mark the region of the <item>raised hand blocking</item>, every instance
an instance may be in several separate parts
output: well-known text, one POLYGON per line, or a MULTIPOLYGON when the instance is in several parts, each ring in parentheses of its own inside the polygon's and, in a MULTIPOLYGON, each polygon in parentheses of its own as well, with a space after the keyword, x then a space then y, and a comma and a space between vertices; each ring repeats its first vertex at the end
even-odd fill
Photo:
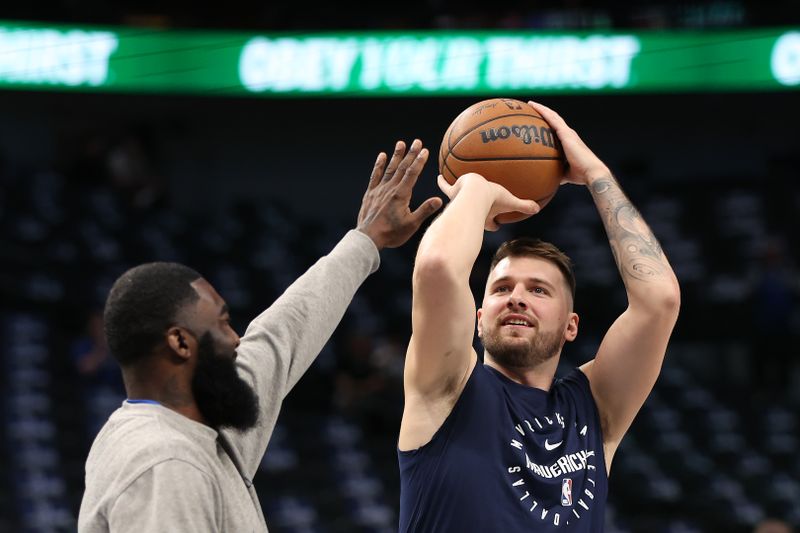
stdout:
POLYGON ((414 186, 428 158, 429 151, 422 147, 422 142, 418 139, 413 141, 407 152, 405 143, 399 140, 396 144, 391 160, 386 164, 387 155, 383 152, 379 154, 374 165, 358 216, 357 229, 370 237, 378 249, 398 247, 405 243, 419 228, 423 222, 442 206, 442 200, 437 197, 428 198, 413 213, 410 208, 410 202, 414 186))

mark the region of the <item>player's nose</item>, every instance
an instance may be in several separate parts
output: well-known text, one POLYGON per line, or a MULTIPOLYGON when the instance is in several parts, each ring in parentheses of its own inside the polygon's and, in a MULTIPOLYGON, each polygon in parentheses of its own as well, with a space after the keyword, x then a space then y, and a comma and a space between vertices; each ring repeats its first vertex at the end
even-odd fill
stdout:
POLYGON ((523 297, 524 293, 524 289, 521 289, 517 286, 509 296, 507 304, 507 308, 520 308, 524 309, 528 307, 523 297))

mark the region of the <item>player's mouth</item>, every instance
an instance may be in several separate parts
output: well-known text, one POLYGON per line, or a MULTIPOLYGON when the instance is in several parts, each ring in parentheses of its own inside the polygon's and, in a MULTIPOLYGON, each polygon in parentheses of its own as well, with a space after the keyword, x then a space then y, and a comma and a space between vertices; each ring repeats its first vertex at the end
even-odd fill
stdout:
POLYGON ((508 315, 501 321, 501 325, 513 328, 533 328, 534 324, 527 318, 521 315, 508 315))

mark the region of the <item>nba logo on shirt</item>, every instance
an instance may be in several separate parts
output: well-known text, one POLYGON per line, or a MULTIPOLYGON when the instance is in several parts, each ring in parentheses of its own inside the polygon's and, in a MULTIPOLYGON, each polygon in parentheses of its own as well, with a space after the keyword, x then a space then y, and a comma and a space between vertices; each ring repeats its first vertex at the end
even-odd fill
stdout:
POLYGON ((572 493, 572 479, 568 478, 562 479, 561 500, 561 506, 572 506, 573 502, 572 493))

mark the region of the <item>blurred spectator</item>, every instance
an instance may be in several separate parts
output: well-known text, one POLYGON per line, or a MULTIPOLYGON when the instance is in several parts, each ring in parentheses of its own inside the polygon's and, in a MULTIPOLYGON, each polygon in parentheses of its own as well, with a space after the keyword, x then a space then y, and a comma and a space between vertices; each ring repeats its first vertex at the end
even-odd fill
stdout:
POLYGON ((65 170, 70 180, 75 182, 93 186, 101 185, 107 182, 107 172, 105 162, 105 155, 108 148, 107 136, 102 134, 92 134, 84 139, 65 139, 60 143, 61 149, 65 152, 61 157, 67 159, 65 170), (75 141, 78 145, 74 146, 75 141))
POLYGON ((793 529, 786 523, 780 520, 768 519, 758 523, 752 533, 793 533, 793 529))
POLYGON ((135 209, 146 210, 163 205, 166 200, 166 191, 165 178, 159 169, 157 153, 152 132, 146 127, 128 127, 118 134, 106 130, 91 132, 76 145, 73 139, 64 139, 63 143, 66 154, 62 155, 67 161, 67 172, 71 180, 91 186, 102 185, 109 185, 124 198, 126 204, 135 209))
POLYGON ((124 195, 132 207, 139 209, 147 209, 155 206, 164 201, 165 186, 163 177, 156 168, 153 143, 149 132, 133 130, 124 134, 119 141, 110 147, 106 160, 111 184, 124 195))
POLYGON ((751 356, 754 379, 761 390, 777 398, 782 398, 789 389, 793 374, 797 348, 794 321, 798 309, 797 302, 800 291, 800 275, 786 257, 782 244, 772 239, 766 244, 752 277, 751 292, 752 330, 751 356))
POLYGON ((341 411, 359 420, 370 430, 378 430, 395 431, 402 409, 402 404, 399 392, 402 381, 402 371, 398 374, 397 369, 397 346, 381 341, 378 347, 371 337, 357 331, 350 331, 340 352, 339 363, 336 378, 335 403, 341 411))
POLYGON ((372 339, 368 336, 355 331, 351 331, 345 341, 345 346, 340 355, 336 383, 336 403, 343 410, 349 412, 359 411, 368 397, 384 388, 384 379, 377 370, 372 359, 373 349, 372 339))
POLYGON ((110 356, 106 342, 102 310, 93 310, 87 319, 84 336, 75 340, 72 346, 72 355, 75 368, 80 378, 80 385, 87 415, 87 436, 92 439, 111 413, 121 404, 125 397, 124 387, 119 368, 110 356))
MULTIPOLYGON (((108 369, 109 354, 105 338, 102 311, 96 310, 91 313, 87 321, 85 335, 76 341, 73 348, 76 368, 81 376, 88 379, 101 378, 105 377, 108 369)), ((118 370, 112 362, 113 370, 118 370)))

